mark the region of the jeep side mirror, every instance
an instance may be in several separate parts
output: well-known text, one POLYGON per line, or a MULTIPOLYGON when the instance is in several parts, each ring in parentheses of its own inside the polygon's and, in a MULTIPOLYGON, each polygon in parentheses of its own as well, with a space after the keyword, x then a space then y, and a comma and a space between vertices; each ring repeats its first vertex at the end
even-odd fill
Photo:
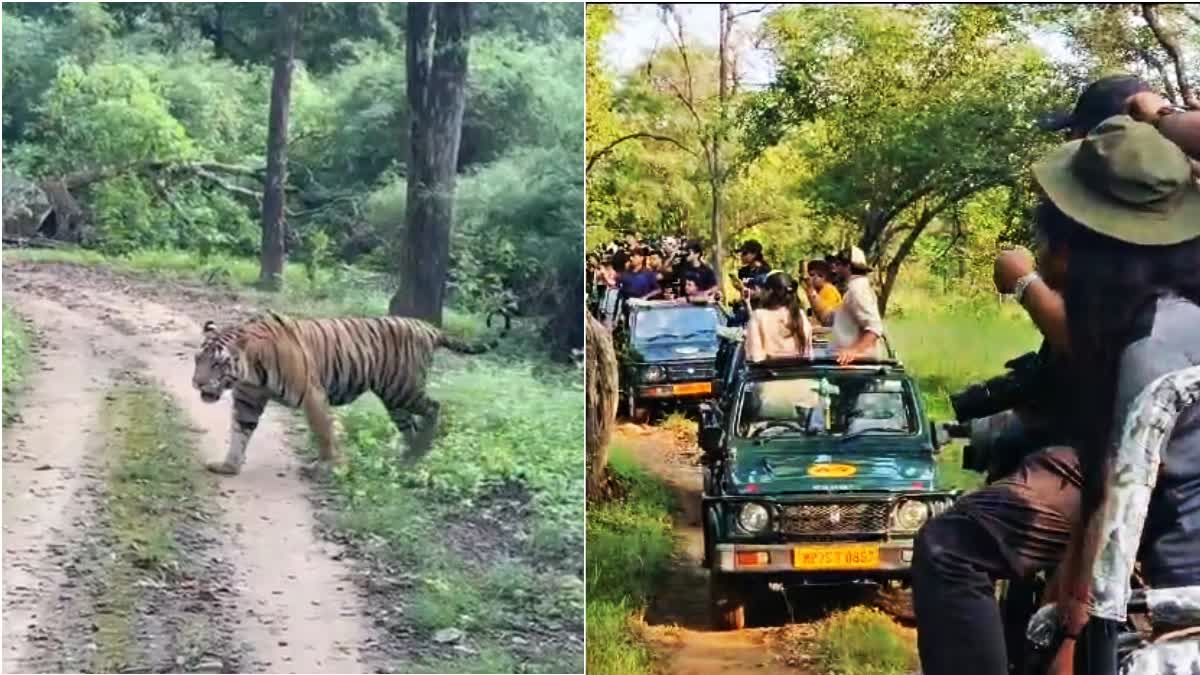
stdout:
POLYGON ((705 454, 715 454, 720 451, 724 438, 724 430, 721 424, 721 416, 716 406, 711 403, 705 403, 700 405, 700 421, 698 437, 699 445, 705 454))
POLYGON ((930 420, 929 422, 932 433, 933 448, 935 453, 939 452, 941 449, 950 443, 952 436, 949 430, 943 425, 930 420))

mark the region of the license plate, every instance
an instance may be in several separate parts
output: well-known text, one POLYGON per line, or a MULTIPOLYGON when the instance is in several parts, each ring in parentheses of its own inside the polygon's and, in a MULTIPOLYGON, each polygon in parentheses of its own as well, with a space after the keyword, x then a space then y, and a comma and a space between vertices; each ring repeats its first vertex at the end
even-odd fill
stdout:
POLYGON ((712 392, 712 382, 699 382, 697 383, 690 383, 673 385, 673 394, 678 395, 705 394, 712 392))
POLYGON ((871 545, 854 546, 796 547, 793 552, 793 568, 807 570, 834 569, 855 569, 878 568, 880 561, 879 547, 871 545))

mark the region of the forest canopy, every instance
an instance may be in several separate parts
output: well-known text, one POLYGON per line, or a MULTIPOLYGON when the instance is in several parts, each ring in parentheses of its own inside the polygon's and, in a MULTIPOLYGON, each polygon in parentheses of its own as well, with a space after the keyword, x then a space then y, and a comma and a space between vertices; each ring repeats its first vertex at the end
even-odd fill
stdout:
POLYGON ((794 273, 799 261, 851 243, 862 247, 874 266, 883 305, 903 276, 969 296, 992 297, 990 261, 1000 243, 1029 241, 1028 216, 1034 200, 1028 169, 1034 158, 1062 137, 1037 128, 1037 121, 1048 113, 1069 108, 1086 82, 1116 71, 1137 73, 1180 106, 1194 99, 1200 73, 1200 14, 1187 5, 909 5, 883 6, 749 5, 665 5, 654 8, 616 5, 588 6, 588 242, 599 246, 631 231, 651 239, 672 234, 701 239, 727 264, 735 244, 750 237, 763 242, 771 262, 794 273), (654 48, 617 68, 605 59, 629 22, 658 22, 654 48), (770 69, 747 70, 751 60, 770 63, 770 69))

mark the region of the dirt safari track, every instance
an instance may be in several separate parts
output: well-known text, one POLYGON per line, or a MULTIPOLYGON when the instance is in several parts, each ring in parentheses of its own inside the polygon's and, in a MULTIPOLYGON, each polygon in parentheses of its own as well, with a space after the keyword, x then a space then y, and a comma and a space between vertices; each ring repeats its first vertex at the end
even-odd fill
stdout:
MULTIPOLYGON (((817 589, 789 605, 781 599, 776 607, 766 608, 765 625, 730 631, 712 631, 708 607, 707 572, 702 566, 703 540, 700 506, 703 479, 698 465, 698 450, 662 428, 621 423, 614 435, 614 442, 629 450, 638 463, 661 479, 675 496, 676 508, 672 516, 677 545, 669 573, 647 609, 641 631, 658 653, 661 670, 672 675, 814 675, 820 671, 813 662, 812 647, 819 621, 832 611, 860 604, 875 606, 904 623, 911 621, 911 607, 907 593, 879 590, 817 589)), ((900 628, 911 635, 912 628, 900 628)))
MULTIPOLYGON (((97 506, 104 494, 104 404, 122 382, 143 382, 163 390, 182 413, 184 426, 203 460, 222 458, 229 433, 229 396, 216 404, 204 404, 191 386, 192 359, 205 318, 228 321, 249 310, 213 297, 128 284, 119 277, 78 267, 4 262, 3 300, 32 324, 40 343, 39 356, 30 368, 17 419, 4 431, 3 464, 4 591, 3 672, 72 672, 86 667, 99 627, 85 601, 89 576, 108 553, 95 539, 97 506)), ((250 445, 246 467, 239 476, 214 478, 218 517, 179 540, 185 557, 197 570, 180 591, 187 596, 164 598, 148 610, 151 620, 138 624, 138 642, 162 648, 134 666, 160 673, 185 665, 169 652, 184 613, 202 613, 223 653, 201 653, 187 664, 197 672, 372 672, 366 656, 370 643, 360 596, 337 547, 317 536, 308 483, 299 477, 295 447, 305 439, 288 431, 293 427, 282 408, 269 407, 250 445)))

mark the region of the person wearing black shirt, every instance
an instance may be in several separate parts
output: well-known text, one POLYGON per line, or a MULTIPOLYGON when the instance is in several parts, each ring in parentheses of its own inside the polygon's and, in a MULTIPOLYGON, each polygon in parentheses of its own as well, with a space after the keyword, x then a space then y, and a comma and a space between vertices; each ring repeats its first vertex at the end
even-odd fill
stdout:
POLYGON ((687 244, 686 248, 687 254, 683 274, 683 279, 689 279, 695 282, 697 290, 701 292, 710 292, 717 286, 717 280, 714 271, 703 259, 703 247, 699 242, 693 241, 687 244))
POLYGON ((761 285, 766 276, 771 270, 763 255, 763 248, 760 242, 753 240, 746 240, 737 251, 740 255, 742 265, 737 271, 738 280, 747 286, 761 285))
POLYGON ((744 242, 737 250, 740 255, 742 266, 738 269, 736 287, 742 294, 742 300, 733 302, 733 313, 729 322, 730 326, 737 326, 744 325, 749 319, 751 307, 749 305, 749 292, 755 288, 762 286, 771 270, 763 255, 763 248, 760 242, 751 239, 744 242))

